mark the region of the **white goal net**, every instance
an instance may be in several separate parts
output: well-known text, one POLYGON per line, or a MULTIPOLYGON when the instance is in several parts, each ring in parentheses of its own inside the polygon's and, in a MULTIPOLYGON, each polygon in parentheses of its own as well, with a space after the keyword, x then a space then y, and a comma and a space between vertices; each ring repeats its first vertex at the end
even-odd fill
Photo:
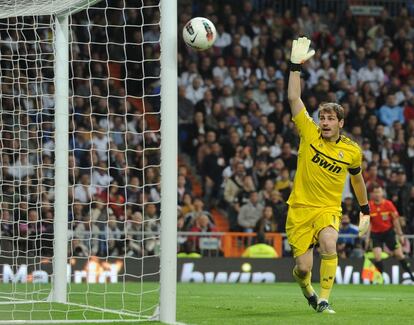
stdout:
POLYGON ((159 302, 160 201, 160 7, 159 0, 82 1, 44 0, 0 0, 0 227, 0 322, 29 321, 43 323, 53 321, 111 321, 146 320, 155 313, 159 302), (69 85, 67 170, 59 174, 59 164, 56 159, 61 143, 56 143, 65 130, 56 126, 56 119, 66 111, 58 110, 59 95, 56 75, 61 63, 57 58, 56 23, 64 12, 68 16, 69 62, 69 85), (58 276, 54 258, 60 254, 55 245, 61 236, 54 231, 67 218, 67 234, 63 233, 63 244, 67 243, 66 284, 66 304, 56 303, 53 292, 58 276), (55 201, 61 188, 56 189, 56 175, 68 175, 68 211, 55 206, 55 201))

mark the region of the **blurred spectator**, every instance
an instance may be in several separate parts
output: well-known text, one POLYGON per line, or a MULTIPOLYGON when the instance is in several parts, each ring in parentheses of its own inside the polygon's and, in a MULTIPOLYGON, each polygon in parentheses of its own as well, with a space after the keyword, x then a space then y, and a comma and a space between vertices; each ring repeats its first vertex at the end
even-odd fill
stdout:
MULTIPOLYGON (((197 216, 192 227, 191 227, 190 231, 196 233, 202 233, 215 232, 215 227, 213 223, 212 223, 207 215, 202 214, 198 216, 197 216)), ((191 236, 188 238, 188 242, 191 243, 192 247, 193 247, 192 251, 200 252, 200 236, 191 236)))
POLYGON ((223 156, 222 151, 220 144, 216 142, 211 145, 210 149, 210 153, 205 156, 202 162, 201 171, 203 178, 203 185, 205 202, 217 204, 221 190, 222 178, 222 172, 225 166, 225 160, 223 156))
POLYGON ((96 188, 97 194, 101 193, 106 190, 108 186, 109 186, 113 179, 113 177, 109 175, 109 172, 107 164, 105 161, 99 161, 97 166, 93 168, 91 183, 92 187, 96 188))
POLYGON ((359 206, 355 200, 354 201, 351 195, 346 195, 342 203, 342 211, 343 215, 347 215, 350 220, 351 223, 355 225, 358 224, 359 220, 359 213, 360 211, 359 206))
POLYGON ((234 203, 235 199, 242 188, 244 176, 246 175, 244 164, 240 161, 234 159, 233 163, 235 166, 233 171, 230 172, 232 173, 230 176, 225 182, 224 187, 224 199, 226 203, 230 205, 234 203))
POLYGON ((119 224, 115 215, 110 213, 106 229, 106 236, 105 240, 107 244, 107 252, 109 256, 120 256, 124 255, 124 232, 120 230, 119 224))
POLYGON ((96 193, 96 189, 95 187, 91 185, 90 178, 89 174, 83 174, 80 178, 80 183, 75 186, 74 189, 74 200, 76 200, 82 203, 88 203, 92 201, 93 197, 96 193))
POLYGON ((211 90, 207 89, 204 93, 203 98, 197 102, 195 106, 195 110, 200 112, 205 116, 212 114, 213 108, 213 104, 214 104, 213 100, 213 96, 211 90))
POLYGON ((356 88, 358 79, 357 71, 352 67, 352 63, 349 61, 347 61, 342 68, 338 67, 337 74, 338 81, 341 81, 346 80, 351 87, 356 88))
POLYGON ((340 236, 337 242, 337 246, 338 256, 342 258, 353 257, 361 257, 364 253, 356 250, 357 246, 358 227, 352 224, 351 225, 351 220, 348 214, 344 213, 342 214, 341 225, 339 231, 340 236), (354 236, 356 237, 347 237, 348 235, 354 236))
POLYGON ((384 181, 379 177, 378 172, 378 167, 375 162, 371 162, 368 166, 365 172, 364 173, 364 178, 368 194, 369 193, 370 193, 375 185, 385 186, 384 185, 384 181))
POLYGON ((177 187, 177 192, 178 204, 181 205, 182 205, 184 201, 184 197, 186 194, 190 195, 190 193, 187 189, 186 184, 186 179, 184 175, 180 175, 178 176, 177 187))
POLYGON ((282 146, 282 150, 281 154, 276 158, 281 158, 283 161, 286 168, 290 171, 295 170, 297 165, 297 155, 292 152, 292 147, 290 143, 288 142, 284 142, 282 146))
POLYGON ((103 161, 107 161, 108 159, 108 147, 109 149, 111 139, 106 135, 107 131, 103 128, 99 128, 99 129, 93 132, 92 145, 92 150, 96 150, 96 152, 98 155, 99 159, 103 161))
POLYGON ((159 247, 159 241, 153 233, 158 233, 160 230, 160 218, 156 208, 155 204, 147 204, 145 207, 143 218, 144 227, 144 231, 148 233, 144 236, 143 244, 145 248, 148 255, 155 255, 159 247))
POLYGON ((53 257, 54 237, 54 210, 50 208, 46 208, 41 214, 41 227, 42 231, 40 249, 41 247, 41 256, 49 257, 53 257))
POLYGON ((125 197, 122 192, 123 192, 124 188, 123 187, 119 187, 117 183, 116 182, 112 182, 112 183, 109 187, 107 192, 104 192, 104 194, 102 197, 104 201, 105 202, 109 203, 109 206, 118 220, 124 220, 125 218, 125 197))
POLYGON ((187 129, 193 120, 194 112, 194 105, 192 101, 187 98, 186 87, 180 86, 178 90, 178 122, 180 126, 179 133, 180 131, 180 140, 185 141, 188 135, 187 133, 187 129))
POLYGON ((259 186, 259 188, 263 188, 259 191, 259 202, 266 206, 266 203, 269 203, 271 200, 272 193, 274 190, 274 183, 272 179, 267 179, 264 183, 264 185, 263 186, 259 186))
POLYGON ((252 232, 255 230, 257 223, 260 219, 264 208, 263 205, 258 202, 258 194, 256 191, 252 191, 249 196, 249 201, 240 207, 240 210, 238 214, 238 224, 242 228, 244 232, 252 232))
POLYGON ((273 210, 271 206, 265 206, 262 213, 262 216, 258 223, 257 230, 259 233, 274 232, 278 232, 278 225, 275 218, 273 210))
POLYGON ((186 165, 180 165, 178 168, 178 175, 180 176, 184 176, 185 178, 185 185, 186 191, 191 192, 192 192, 193 187, 191 179, 188 168, 186 165))
POLYGON ((179 211, 184 215, 186 215, 194 211, 195 209, 193 203, 193 199, 191 195, 191 194, 186 192, 183 196, 183 198, 182 202, 179 206, 181 210, 179 211))
POLYGON ((395 121, 398 121, 403 124, 404 122, 404 116, 403 111, 404 111, 403 107, 396 105, 395 96, 396 95, 390 94, 389 94, 386 99, 386 103, 382 106, 380 107, 379 112, 379 118, 380 122, 389 127, 391 127, 395 121))
POLYGON ((187 86, 186 91, 186 98, 191 101, 194 105, 198 102, 203 99, 204 94, 206 90, 202 84, 202 79, 198 77, 194 78, 191 84, 192 85, 187 86))
POLYGON ((277 177, 275 184, 275 190, 279 191, 281 193, 284 200, 287 201, 291 192, 292 186, 293 188, 293 183, 290 178, 289 173, 289 169, 285 167, 281 170, 281 174, 277 177))
POLYGON ((374 94, 378 94, 381 86, 383 85, 384 81, 384 74, 382 68, 377 66, 376 63, 376 59, 373 57, 369 57, 368 60, 367 65, 362 67, 358 70, 358 82, 362 84, 363 83, 368 82, 374 94))
POLYGON ((224 25, 221 22, 219 25, 218 23, 216 27, 217 31, 217 37, 214 46, 218 51, 219 54, 223 53, 226 48, 231 45, 232 39, 231 35, 225 31, 224 25))
POLYGON ((391 184, 386 188, 388 196, 396 207, 400 216, 404 217, 408 216, 409 211, 408 209, 411 192, 412 184, 407 181, 405 170, 401 168, 397 171, 397 175, 395 184, 391 184))
POLYGON ((229 73, 228 68, 225 63, 224 57, 219 56, 216 61, 216 65, 214 67, 212 73, 213 73, 213 77, 217 77, 222 79, 220 80, 225 80, 228 76, 229 73))
POLYGON ((242 184, 234 189, 237 191, 234 195, 229 196, 229 192, 227 198, 228 200, 232 199, 232 202, 228 201, 229 205, 227 206, 227 210, 229 222, 230 229, 236 231, 240 230, 239 227, 238 221, 237 221, 241 206, 248 202, 249 196, 252 191, 256 191, 256 188, 252 178, 250 175, 245 175, 242 179, 242 184))
POLYGON ((367 62, 366 57, 366 53, 364 48, 363 47, 359 47, 356 51, 356 55, 352 58, 352 68, 357 71, 359 72, 359 70, 366 66, 367 62))
POLYGON ((74 232, 73 236, 72 245, 72 252, 73 256, 81 256, 85 257, 90 256, 97 256, 99 252, 100 245, 99 244, 99 239, 100 231, 96 224, 92 222, 87 216, 85 219, 75 224, 74 232))
POLYGON ((126 185, 126 196, 125 200, 126 204, 137 205, 140 201, 140 197, 142 193, 142 187, 140 186, 140 182, 138 177, 134 176, 135 177, 131 177, 129 184, 126 185))
POLYGON ((7 169, 8 175, 16 179, 21 180, 27 176, 31 176, 35 174, 35 169, 33 165, 29 160, 28 158, 28 154, 24 152, 21 152, 18 157, 19 158, 12 163, 11 163, 7 169))
POLYGON ((8 209, 7 209, 3 206, 0 212, 0 248, 1 254, 5 255, 7 254, 8 255, 12 252, 13 248, 13 221, 10 215, 10 213, 8 209))
POLYGON ((275 219, 275 221, 278 226, 278 232, 285 232, 285 227, 288 207, 280 192, 276 190, 273 190, 271 194, 270 200, 264 204, 272 206, 273 210, 273 214, 275 219))
POLYGON ((183 225, 182 230, 185 231, 189 231, 193 226, 197 217, 201 215, 205 215, 209 218, 211 223, 213 223, 213 219, 210 212, 204 209, 204 203, 202 199, 198 197, 195 197, 193 201, 193 210, 185 214, 183 214, 183 225))
POLYGON ((135 211, 131 216, 126 225, 126 256, 132 256, 139 257, 143 256, 144 250, 142 236, 143 226, 143 222, 142 215, 139 211, 135 211))

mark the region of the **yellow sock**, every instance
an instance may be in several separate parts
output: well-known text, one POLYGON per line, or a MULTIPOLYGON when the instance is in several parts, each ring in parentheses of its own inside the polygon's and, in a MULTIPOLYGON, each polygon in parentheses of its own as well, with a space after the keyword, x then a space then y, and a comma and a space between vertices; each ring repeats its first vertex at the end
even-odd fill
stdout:
POLYGON ((314 290, 311 284, 311 272, 308 272, 306 276, 302 278, 297 271, 297 267, 295 266, 293 270, 293 276, 301 288, 302 291, 305 296, 308 297, 312 296, 314 294, 314 290))
POLYGON ((321 291, 320 292, 320 299, 328 301, 330 294, 334 281, 338 262, 338 258, 336 253, 328 255, 322 254, 321 255, 320 280, 321 291))

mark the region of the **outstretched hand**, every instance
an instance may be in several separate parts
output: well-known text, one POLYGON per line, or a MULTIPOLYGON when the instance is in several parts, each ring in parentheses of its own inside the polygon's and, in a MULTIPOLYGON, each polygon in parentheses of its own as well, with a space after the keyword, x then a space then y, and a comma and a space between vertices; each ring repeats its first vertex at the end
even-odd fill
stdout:
POLYGON ((291 62, 295 64, 301 64, 308 60, 309 59, 315 54, 315 50, 309 50, 310 45, 311 41, 307 38, 306 37, 302 37, 295 40, 293 40, 291 55, 291 62))

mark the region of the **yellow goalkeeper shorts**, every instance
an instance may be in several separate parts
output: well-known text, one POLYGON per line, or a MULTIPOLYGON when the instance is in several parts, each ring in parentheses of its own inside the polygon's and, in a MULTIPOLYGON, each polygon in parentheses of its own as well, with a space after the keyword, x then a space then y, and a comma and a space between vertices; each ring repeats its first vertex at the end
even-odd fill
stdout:
POLYGON ((341 209, 339 208, 329 208, 289 207, 286 225, 286 232, 289 244, 292 248, 294 256, 295 257, 302 255, 310 248, 318 243, 319 232, 323 229, 330 226, 339 232, 339 228, 342 216, 341 209))

